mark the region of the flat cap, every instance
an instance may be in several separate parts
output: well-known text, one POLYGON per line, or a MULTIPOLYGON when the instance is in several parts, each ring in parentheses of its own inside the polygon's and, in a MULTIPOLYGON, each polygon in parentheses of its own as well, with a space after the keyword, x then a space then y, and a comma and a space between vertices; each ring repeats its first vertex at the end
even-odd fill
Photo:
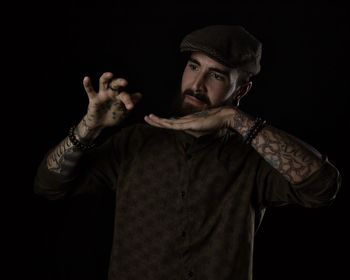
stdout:
POLYGON ((239 68, 254 75, 258 74, 260 70, 260 63, 262 46, 261 42, 240 25, 212 25, 193 31, 184 37, 180 45, 180 52, 193 51, 200 51, 222 64, 231 68, 239 68))

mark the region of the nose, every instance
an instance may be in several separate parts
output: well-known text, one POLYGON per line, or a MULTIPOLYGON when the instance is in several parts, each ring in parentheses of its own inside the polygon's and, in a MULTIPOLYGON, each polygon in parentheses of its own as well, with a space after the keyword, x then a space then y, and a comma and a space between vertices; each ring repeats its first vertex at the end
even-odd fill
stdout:
POLYGON ((205 77, 206 76, 202 73, 198 73, 194 78, 192 85, 192 89, 193 91, 198 93, 199 92, 206 92, 205 77))

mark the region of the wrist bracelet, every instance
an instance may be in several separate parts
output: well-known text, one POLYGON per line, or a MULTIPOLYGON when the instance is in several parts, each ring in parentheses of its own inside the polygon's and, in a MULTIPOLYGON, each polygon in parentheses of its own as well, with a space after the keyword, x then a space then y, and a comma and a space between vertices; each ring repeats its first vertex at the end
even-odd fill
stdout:
POLYGON ((69 130, 68 137, 72 144, 78 149, 82 151, 86 151, 92 149, 94 146, 95 148, 95 143, 89 144, 85 144, 80 141, 79 140, 76 136, 75 137, 74 131, 76 127, 74 124, 69 130))
POLYGON ((254 122, 252 126, 244 138, 244 142, 247 144, 251 144, 252 141, 257 135, 266 125, 266 121, 259 117, 257 117, 254 122))

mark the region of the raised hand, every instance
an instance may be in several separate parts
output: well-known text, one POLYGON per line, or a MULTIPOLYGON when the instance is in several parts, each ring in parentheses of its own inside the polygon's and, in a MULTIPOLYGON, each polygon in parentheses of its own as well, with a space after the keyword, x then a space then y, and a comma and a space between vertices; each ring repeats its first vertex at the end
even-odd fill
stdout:
POLYGON ((95 138, 95 135, 99 133, 103 128, 113 126, 119 124, 135 106, 135 105, 142 97, 140 93, 130 94, 123 90, 128 84, 127 80, 120 78, 113 79, 113 74, 109 72, 104 72, 99 80, 99 89, 97 93, 92 86, 91 81, 89 77, 85 77, 83 81, 84 87, 89 99, 89 103, 87 113, 79 124, 76 130, 76 133, 79 138, 95 138))

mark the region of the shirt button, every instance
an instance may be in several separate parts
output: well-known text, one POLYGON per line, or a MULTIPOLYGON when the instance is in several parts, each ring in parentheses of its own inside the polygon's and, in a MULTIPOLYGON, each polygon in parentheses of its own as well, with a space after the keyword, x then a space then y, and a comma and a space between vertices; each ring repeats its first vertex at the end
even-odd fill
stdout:
POLYGON ((189 277, 193 277, 194 274, 193 271, 189 271, 188 274, 189 277))
POLYGON ((185 191, 182 191, 181 194, 182 198, 186 197, 185 196, 185 191))
POLYGON ((182 237, 185 238, 186 234, 186 232, 184 230, 182 233, 182 237))

